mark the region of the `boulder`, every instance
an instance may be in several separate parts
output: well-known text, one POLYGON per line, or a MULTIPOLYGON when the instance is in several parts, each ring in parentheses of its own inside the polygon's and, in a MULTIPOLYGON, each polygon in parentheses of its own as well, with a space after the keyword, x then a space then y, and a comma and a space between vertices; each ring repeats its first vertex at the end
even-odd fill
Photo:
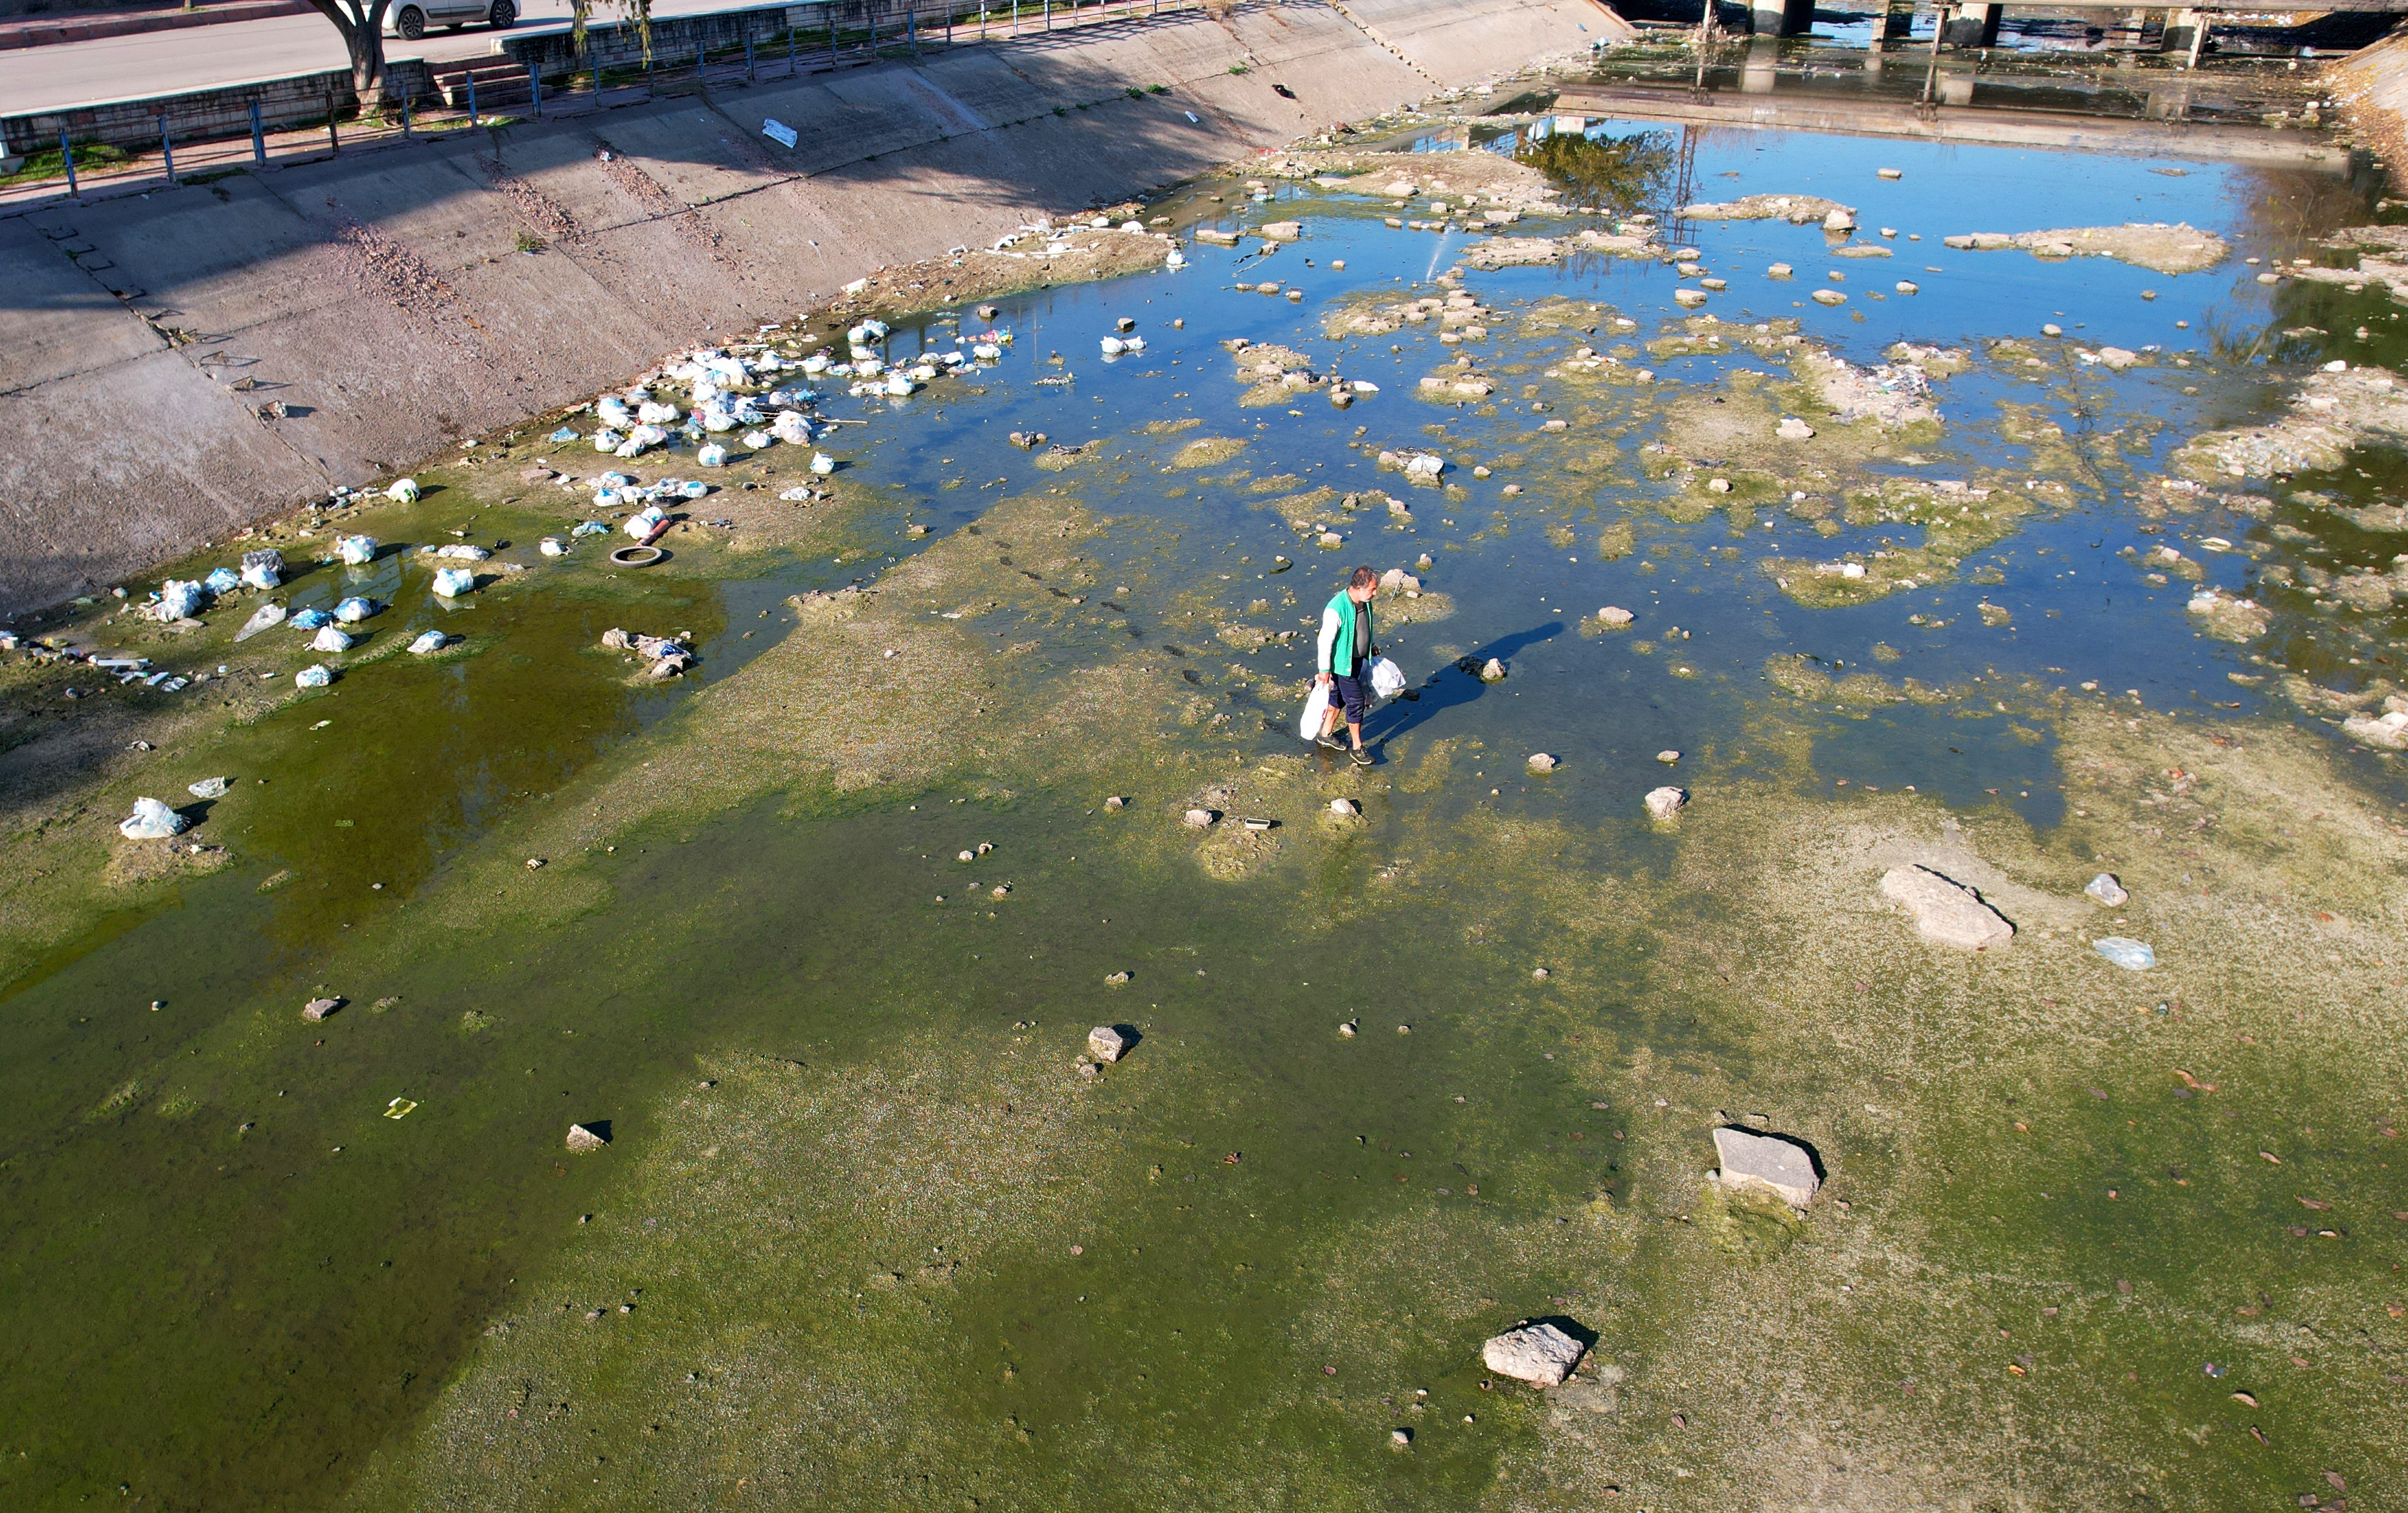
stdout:
POLYGON ((1348 798, 1340 797, 1332 799, 1329 803, 1328 809, 1332 816, 1342 820, 1359 818, 1362 809, 1357 802, 1348 798))
POLYGON ((1726 1188, 1752 1188, 1770 1192, 1793 1207, 1803 1208, 1809 1205, 1821 1185, 1811 1154, 1803 1146, 1784 1136, 1761 1135, 1740 1128, 1717 1127, 1713 1132, 1721 1180, 1726 1188))
POLYGON ((1882 878, 1882 893, 1905 907, 1914 917, 1919 933, 1930 940, 1962 949, 1978 950, 2009 943, 2015 929, 1973 891, 1925 867, 1912 865, 1894 868, 1882 878))
POLYGON ((1780 421, 1776 433, 1779 439, 1791 440, 1811 439, 1815 434, 1813 428, 1801 420, 1794 417, 1788 417, 1780 421))
POLYGON ((1543 1387, 1558 1386, 1570 1375, 1584 1351, 1582 1343, 1551 1322, 1526 1323, 1484 1342, 1482 1360, 1489 1370, 1500 1376, 1543 1387))
POLYGON ((1213 811, 1199 807, 1187 810, 1184 815, 1183 821, 1188 827, 1201 829, 1208 828, 1215 822, 1218 817, 1213 811))
POLYGON ((1635 621, 1635 615, 1625 607, 1613 606, 1600 607, 1598 618, 1604 627, 1617 629, 1627 627, 1635 621))
POLYGON ((1558 759, 1548 753, 1541 752, 1532 754, 1526 762, 1531 772, 1543 774, 1553 772, 1559 764, 1558 759))
POLYGON ((1286 221, 1268 223, 1259 227, 1259 235, 1267 240, 1277 242, 1292 242, 1300 239, 1303 228, 1299 221, 1286 221))
POLYGON ((1659 822, 1672 821, 1685 806, 1689 797, 1684 789, 1666 785, 1649 792, 1642 801, 1651 819, 1659 822))
POLYGON ((337 997, 320 997, 308 1001, 302 1011, 305 1020, 313 1022, 322 1022, 343 1006, 344 1000, 337 997))
POLYGON ((566 1149, 572 1153, 588 1153, 604 1149, 609 1142, 609 1136, 606 1134, 582 1124, 571 1124, 566 1138, 566 1149))
POLYGON ((1117 1026, 1096 1026, 1088 1033, 1087 1043, 1090 1052, 1100 1062, 1116 1063, 1134 1043, 1135 1035, 1117 1026))
POLYGON ((1490 683, 1500 682, 1507 678, 1507 670, 1505 664, 1498 659, 1492 657, 1484 663, 1478 670, 1478 676, 1482 681, 1490 683))
POLYGON ((2128 894, 2114 875, 2102 872, 2092 879, 2083 891, 2099 903, 2110 908, 2120 908, 2128 901, 2128 894))

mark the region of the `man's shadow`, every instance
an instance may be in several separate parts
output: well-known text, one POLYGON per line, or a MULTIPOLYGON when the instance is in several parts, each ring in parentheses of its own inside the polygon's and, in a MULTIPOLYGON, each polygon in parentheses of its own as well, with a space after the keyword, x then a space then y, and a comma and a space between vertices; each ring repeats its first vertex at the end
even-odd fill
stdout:
POLYGON ((1400 697, 1377 711, 1367 724, 1366 739, 1375 735, 1383 740, 1406 734, 1444 712, 1476 700, 1490 687, 1479 678, 1476 669, 1492 658, 1504 662, 1510 670, 1520 650, 1560 635, 1566 627, 1552 620, 1526 631, 1511 634, 1473 649, 1456 663, 1433 673, 1420 686, 1418 698, 1409 701, 1400 697))

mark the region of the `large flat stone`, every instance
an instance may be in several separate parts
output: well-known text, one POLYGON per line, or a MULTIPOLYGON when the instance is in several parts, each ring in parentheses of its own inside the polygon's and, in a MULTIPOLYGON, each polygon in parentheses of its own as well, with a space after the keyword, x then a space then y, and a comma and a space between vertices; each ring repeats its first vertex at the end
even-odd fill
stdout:
POLYGON ((1523 1325, 1485 1341, 1483 1351, 1484 1363, 1496 1374, 1544 1387, 1557 1386, 1569 1377, 1584 1353, 1583 1344, 1553 1323, 1540 1322, 1523 1325))
POLYGON ((2014 935, 2014 927, 1984 901, 1975 891, 1922 866, 1911 865, 1894 868, 1884 876, 1881 885, 1883 894, 1905 907, 1914 918, 1919 933, 1928 939, 1958 949, 1975 950, 2006 945, 2014 935))
POLYGON ((1809 1205, 1821 1185, 1810 1152, 1802 1146, 1783 1136, 1759 1135, 1741 1128, 1720 1127, 1713 1131, 1725 1188, 1753 1188, 1770 1192, 1794 1207, 1803 1208, 1809 1205))

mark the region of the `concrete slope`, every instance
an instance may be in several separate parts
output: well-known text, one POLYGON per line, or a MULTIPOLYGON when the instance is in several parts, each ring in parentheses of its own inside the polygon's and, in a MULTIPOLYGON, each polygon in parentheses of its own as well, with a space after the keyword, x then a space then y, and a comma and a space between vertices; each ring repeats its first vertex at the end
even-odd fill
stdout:
POLYGON ((0 613, 115 581, 341 483, 364 484, 469 435, 591 394, 678 348, 789 316, 878 267, 988 242, 1033 215, 1131 196, 1334 121, 1357 118, 1602 39, 1618 21, 1583 0, 1292 0, 1001 45, 424 142, 143 196, 48 209, 0 222, 0 424, 18 442, 0 457, 0 613), (759 135, 769 117, 801 133, 791 152, 759 135))

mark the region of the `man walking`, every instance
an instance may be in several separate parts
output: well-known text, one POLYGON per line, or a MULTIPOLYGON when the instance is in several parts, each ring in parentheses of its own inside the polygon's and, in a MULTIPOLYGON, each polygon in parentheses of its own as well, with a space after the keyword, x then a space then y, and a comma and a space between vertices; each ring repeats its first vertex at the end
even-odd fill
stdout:
POLYGON ((1348 586, 1334 596, 1325 608, 1317 647, 1316 681, 1332 689, 1332 702, 1326 714, 1318 745, 1332 751, 1349 750, 1355 765, 1369 766, 1372 759, 1364 745, 1361 729, 1369 692, 1369 662, 1377 654, 1371 605, 1377 594, 1378 578, 1367 565, 1353 570, 1348 586), (1341 714, 1348 732, 1349 745, 1340 745, 1335 735, 1341 714))

